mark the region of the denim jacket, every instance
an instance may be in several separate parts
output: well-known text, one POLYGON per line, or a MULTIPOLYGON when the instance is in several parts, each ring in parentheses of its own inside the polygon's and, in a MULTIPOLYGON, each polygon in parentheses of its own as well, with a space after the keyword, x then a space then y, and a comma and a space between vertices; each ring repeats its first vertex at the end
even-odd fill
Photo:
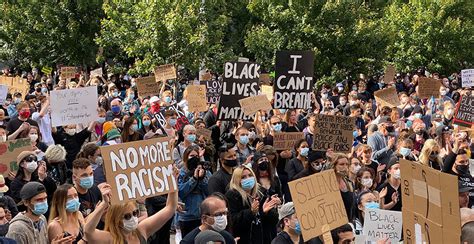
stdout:
POLYGON ((187 221, 196 220, 200 219, 200 205, 203 200, 209 195, 208 188, 208 181, 211 176, 212 175, 210 171, 206 171, 205 176, 202 180, 197 180, 193 178, 193 174, 184 167, 182 167, 179 174, 178 181, 179 197, 185 205, 185 212, 179 214, 179 221, 187 221))

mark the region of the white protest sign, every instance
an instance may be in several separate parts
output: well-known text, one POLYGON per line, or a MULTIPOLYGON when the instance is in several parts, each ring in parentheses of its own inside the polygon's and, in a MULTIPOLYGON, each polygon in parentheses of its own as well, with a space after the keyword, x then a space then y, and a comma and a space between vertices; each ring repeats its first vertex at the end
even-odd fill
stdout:
POLYGON ((0 85, 0 104, 2 104, 3 105, 6 99, 8 92, 8 86, 4 85, 0 85))
POLYGON ((97 68, 99 69, 95 69, 91 71, 90 76, 93 77, 102 77, 103 73, 103 72, 102 68, 97 68))
POLYGON ((50 97, 52 126, 59 126, 82 123, 88 123, 98 119, 97 105, 98 95, 96 86, 90 86, 90 87, 61 90, 51 91, 50 97))
POLYGON ((401 238, 402 230, 402 212, 398 211, 393 211, 377 209, 366 209, 365 212, 363 231, 364 235, 366 236, 366 240, 376 241, 381 240, 386 238, 390 239, 394 243, 398 243, 401 238))
POLYGON ((464 88, 473 87, 474 85, 474 69, 465 69, 467 70, 462 70, 461 73, 462 87, 464 88))

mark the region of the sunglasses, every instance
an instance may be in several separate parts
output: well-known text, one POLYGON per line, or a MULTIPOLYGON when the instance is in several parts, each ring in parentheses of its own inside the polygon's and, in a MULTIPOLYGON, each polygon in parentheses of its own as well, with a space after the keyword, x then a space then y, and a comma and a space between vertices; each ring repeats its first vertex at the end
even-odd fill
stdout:
POLYGON ((136 210, 131 213, 124 214, 124 218, 125 220, 129 220, 133 217, 131 216, 135 217, 138 217, 139 213, 139 210, 138 209, 136 210))
POLYGON ((281 122, 277 122, 273 123, 270 124, 274 125, 281 124, 279 123, 281 122))
POLYGON ((24 159, 27 163, 28 162, 37 161, 37 157, 32 155, 29 156, 24 159))

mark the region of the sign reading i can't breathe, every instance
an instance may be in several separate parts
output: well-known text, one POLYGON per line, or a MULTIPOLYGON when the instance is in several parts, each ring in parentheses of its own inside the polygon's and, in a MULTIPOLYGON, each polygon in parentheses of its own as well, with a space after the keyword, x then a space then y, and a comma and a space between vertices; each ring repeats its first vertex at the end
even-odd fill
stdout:
POLYGON ((253 120, 254 115, 245 115, 240 105, 239 100, 252 96, 258 95, 260 91, 259 84, 259 75, 260 65, 255 63, 247 62, 226 62, 224 69, 224 76, 218 110, 218 120, 231 121, 242 119, 243 120, 253 120))
POLYGON ((103 156, 107 182, 109 182, 112 188, 112 204, 137 199, 142 199, 177 191, 177 185, 176 180, 173 174, 173 162, 170 142, 170 138, 166 137, 152 139, 101 147, 101 151, 103 156))
POLYGON ((276 72, 274 84, 274 108, 279 109, 295 109, 299 108, 303 109, 307 109, 311 107, 311 95, 313 87, 314 55, 313 51, 277 51, 276 56, 276 66, 275 70, 276 72))

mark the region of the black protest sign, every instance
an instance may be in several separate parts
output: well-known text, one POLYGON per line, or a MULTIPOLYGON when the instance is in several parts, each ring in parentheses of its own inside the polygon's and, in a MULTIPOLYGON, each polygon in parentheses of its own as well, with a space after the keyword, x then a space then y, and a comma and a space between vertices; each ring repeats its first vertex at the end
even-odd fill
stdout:
POLYGON ((177 121, 175 126, 174 127, 177 131, 181 130, 185 125, 189 124, 189 120, 187 118, 185 114, 177 104, 176 104, 166 107, 162 107, 159 113, 156 113, 154 116, 158 122, 161 128, 165 128, 166 120, 164 115, 166 110, 174 110, 177 114, 177 121))
POLYGON ((218 110, 218 120, 233 121, 241 119, 244 120, 253 120, 254 115, 246 116, 240 106, 239 100, 252 96, 255 96, 259 94, 259 74, 260 66, 261 65, 249 62, 226 62, 224 69, 224 75, 218 110))
POLYGON ((314 83, 313 79, 314 63, 314 53, 311 51, 277 51, 276 56, 276 62, 274 88, 274 109, 295 109, 299 108, 303 109, 307 109, 311 107, 311 95, 314 83))
POLYGON ((454 119, 454 123, 460 125, 467 126, 465 127, 470 127, 470 125, 474 125, 474 97, 470 96, 462 96, 461 100, 458 105, 456 111, 456 113, 454 119))
POLYGON ((219 101, 220 94, 222 89, 222 83, 216 80, 211 80, 209 81, 200 81, 200 84, 206 86, 206 91, 207 103, 210 104, 217 104, 219 101))

